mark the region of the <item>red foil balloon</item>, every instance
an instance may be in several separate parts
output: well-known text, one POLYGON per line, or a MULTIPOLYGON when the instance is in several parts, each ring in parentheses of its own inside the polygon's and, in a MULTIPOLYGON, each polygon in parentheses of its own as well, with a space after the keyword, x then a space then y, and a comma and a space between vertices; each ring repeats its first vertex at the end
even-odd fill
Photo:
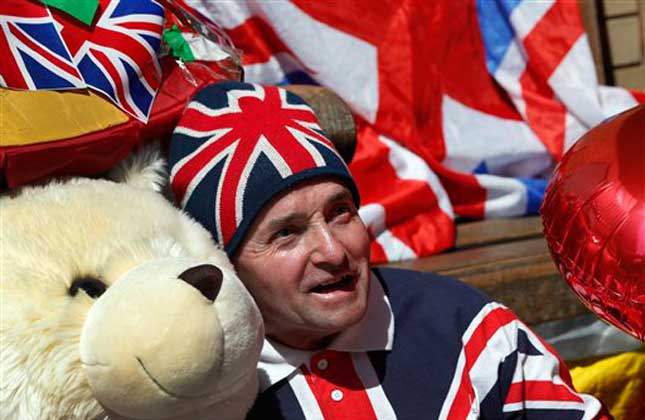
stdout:
POLYGON ((608 120, 588 132, 563 156, 547 189, 541 211, 546 239, 552 255, 562 275, 583 303, 600 317, 645 342, 645 105, 641 105, 608 120))

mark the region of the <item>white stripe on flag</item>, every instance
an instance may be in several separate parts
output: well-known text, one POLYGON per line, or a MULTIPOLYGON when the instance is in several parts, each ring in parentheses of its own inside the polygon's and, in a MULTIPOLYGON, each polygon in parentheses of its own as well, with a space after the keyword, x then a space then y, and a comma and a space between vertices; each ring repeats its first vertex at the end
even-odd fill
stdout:
POLYGON ((271 84, 275 84, 282 83, 288 73, 298 70, 303 70, 297 61, 289 53, 280 52, 271 56, 268 61, 244 66, 244 80, 252 83, 271 84))
POLYGON ((534 1, 526 0, 520 2, 514 9, 509 17, 512 26, 516 34, 516 38, 522 40, 534 29, 536 25, 544 16, 553 5, 556 0, 546 0, 534 1))
POLYGON ((523 97, 521 85, 519 81, 526 69, 526 60, 525 55, 522 51, 517 41, 513 40, 510 44, 494 75, 495 78, 506 91, 509 95, 517 110, 524 119, 526 119, 526 104, 523 97))
POLYGON ((309 386, 303 374, 299 368, 291 375, 293 375, 289 380, 289 384, 296 397, 297 400, 306 420, 324 420, 324 417, 315 396, 309 386))
POLYGON ((367 353, 362 352, 352 353, 352 358, 355 369, 362 383, 366 390, 369 399, 377 419, 382 420, 394 420, 397 418, 394 410, 386 396, 383 390, 367 353))
POLYGON ((375 46, 316 20, 288 1, 282 0, 274 0, 270 2, 258 2, 254 4, 262 15, 271 25, 275 31, 296 56, 315 74, 311 75, 321 84, 327 86, 343 98, 354 111, 370 122, 374 123, 379 102, 378 59, 377 50, 375 46), (309 40, 316 40, 314 49, 309 40))
POLYGON ((358 211, 359 216, 370 232, 373 237, 377 237, 386 229, 385 224, 385 208, 380 204, 374 203, 361 206, 358 211))
POLYGON ((519 181, 513 178, 507 178, 499 176, 482 174, 477 174, 475 177, 480 185, 486 190, 486 198, 484 204, 484 210, 485 218, 492 218, 521 216, 526 213, 528 202, 528 193, 525 185, 519 181))
POLYGON ((576 117, 569 113, 565 113, 565 136, 564 147, 563 152, 566 152, 584 133, 588 131, 589 127, 586 126, 579 121, 576 117))
POLYGON ((533 176, 540 173, 551 165, 551 157, 542 143, 535 135, 525 122, 502 118, 473 109, 444 94, 442 102, 442 121, 446 152, 446 157, 442 163, 446 166, 461 173, 471 173, 484 161, 491 173, 507 176, 533 176))
POLYGON ((249 5, 243 1, 236 1, 224 2, 209 0, 184 0, 187 4, 224 28, 231 29, 243 24, 253 14, 249 8, 249 5))
POLYGON ((624 111, 637 105, 638 103, 633 95, 627 90, 621 87, 603 86, 599 86, 599 91, 603 110, 606 117, 608 117, 624 111))
POLYGON ((407 245, 394 235, 386 228, 385 223, 386 212, 383 206, 378 203, 372 203, 362 206, 359 210, 359 215, 364 223, 370 231, 375 240, 382 248, 388 261, 396 261, 409 259, 413 259, 418 257, 414 251, 407 245))
POLYGON ((386 255, 388 261, 398 261, 418 258, 418 256, 411 248, 398 238, 389 230, 385 229, 376 239, 376 242, 382 247, 386 255))
POLYGON ((583 33, 570 49, 549 78, 548 82, 557 97, 566 107, 568 112, 574 114, 586 127, 592 127, 605 119, 600 106, 597 89, 598 85, 591 52, 588 41, 587 36, 583 33))

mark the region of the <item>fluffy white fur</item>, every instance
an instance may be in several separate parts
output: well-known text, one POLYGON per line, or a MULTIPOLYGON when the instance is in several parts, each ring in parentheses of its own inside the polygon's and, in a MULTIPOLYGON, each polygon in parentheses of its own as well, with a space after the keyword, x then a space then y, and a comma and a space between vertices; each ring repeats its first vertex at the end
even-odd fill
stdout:
POLYGON ((0 200, 0 419, 38 420, 159 419, 186 420, 243 418, 257 392, 256 364, 263 337, 261 318, 253 300, 241 284, 225 254, 214 245, 208 233, 158 194, 162 160, 148 150, 148 156, 133 158, 113 174, 124 176, 135 185, 104 180, 77 179, 24 189, 0 200), (221 290, 214 302, 209 302, 198 290, 177 278, 182 271, 200 264, 216 265, 225 274, 221 290), (74 297, 69 294, 70 285, 79 275, 100 278, 108 287, 104 294, 94 300, 81 289, 74 297))

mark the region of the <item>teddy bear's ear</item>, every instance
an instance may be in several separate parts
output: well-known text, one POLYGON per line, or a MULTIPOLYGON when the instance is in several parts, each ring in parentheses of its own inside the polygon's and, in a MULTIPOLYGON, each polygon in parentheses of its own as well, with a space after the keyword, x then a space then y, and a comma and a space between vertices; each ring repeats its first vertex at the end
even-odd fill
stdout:
POLYGON ((117 182, 129 184, 140 188, 151 189, 158 192, 162 191, 166 185, 167 179, 166 162, 161 153, 161 147, 158 141, 140 146, 114 168, 108 172, 107 178, 117 182))

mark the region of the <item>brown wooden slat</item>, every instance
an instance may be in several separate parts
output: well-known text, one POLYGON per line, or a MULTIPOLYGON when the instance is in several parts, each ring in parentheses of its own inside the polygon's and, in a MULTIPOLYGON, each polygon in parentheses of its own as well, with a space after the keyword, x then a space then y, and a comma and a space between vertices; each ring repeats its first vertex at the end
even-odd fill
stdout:
POLYGON ((468 249, 451 251, 446 253, 419 259, 396 262, 388 264, 389 266, 398 267, 422 271, 429 271, 444 272, 448 270, 456 270, 462 268, 478 266, 483 264, 496 263, 501 266, 508 261, 545 252, 546 242, 541 238, 535 238, 496 244, 468 249))
POLYGON ((509 219, 494 219, 472 222, 458 224, 455 248, 460 249, 489 244, 542 236, 542 222, 539 216, 528 217, 509 219))
POLYGON ((388 266, 424 271, 430 271, 457 278, 481 290, 495 300, 504 304, 516 312, 521 319, 530 324, 535 324, 547 321, 568 318, 588 312, 561 277, 555 265, 552 261, 545 241, 542 237, 538 237, 455 251, 430 257, 388 264, 388 266))

